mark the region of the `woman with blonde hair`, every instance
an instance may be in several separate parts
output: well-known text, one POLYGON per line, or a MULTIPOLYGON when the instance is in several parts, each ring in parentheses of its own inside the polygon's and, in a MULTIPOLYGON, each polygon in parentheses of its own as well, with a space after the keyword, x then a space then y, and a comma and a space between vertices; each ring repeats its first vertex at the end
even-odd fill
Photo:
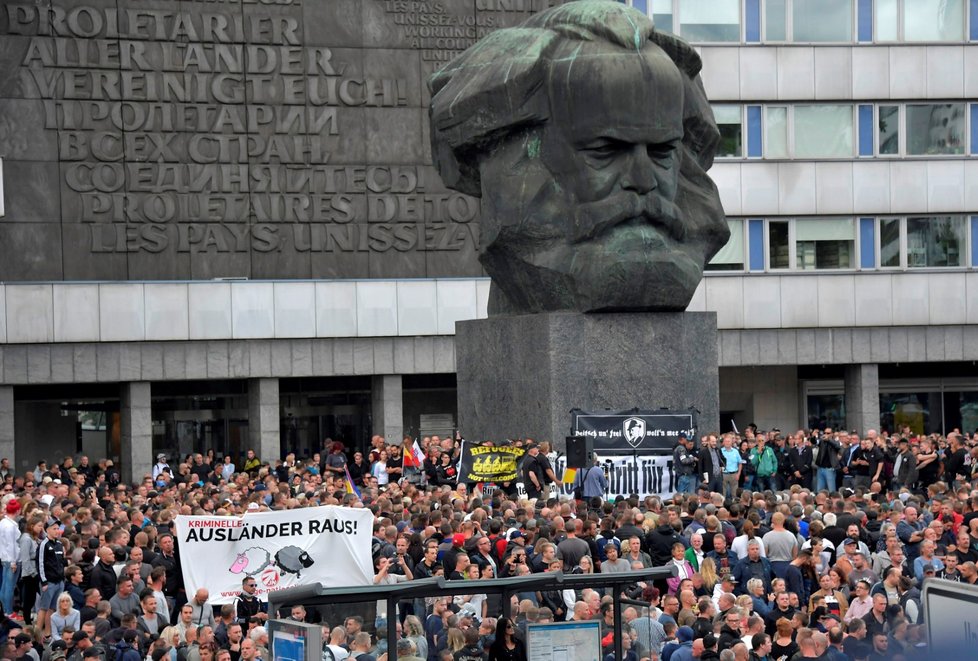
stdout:
POLYGON ((464 636, 460 628, 455 627, 448 629, 447 638, 447 649, 451 650, 453 655, 465 647, 464 636))
POLYGON ((703 593, 697 596, 708 596, 712 598, 715 587, 719 581, 719 577, 717 573, 715 561, 711 558, 707 556, 700 565, 699 572, 703 582, 701 591, 703 593))
POLYGON ((61 631, 66 627, 72 627, 74 631, 80 630, 81 625, 80 616, 80 612, 74 608, 71 595, 66 592, 62 592, 57 599, 57 607, 51 616, 51 634, 53 639, 59 639, 61 636, 61 631))
POLYGON ((160 640, 165 642, 169 649, 168 655, 171 661, 178 661, 178 646, 184 642, 183 637, 179 628, 175 626, 166 626, 160 633, 160 640))
POLYGON ((589 555, 584 555, 579 562, 577 568, 573 569, 573 573, 586 574, 594 574, 594 567, 592 559, 589 555))
POLYGON ((422 624, 419 618, 414 615, 408 615, 405 619, 403 625, 403 635, 414 643, 417 649, 417 656, 423 659, 427 659, 428 651, 428 647, 427 642, 422 624))

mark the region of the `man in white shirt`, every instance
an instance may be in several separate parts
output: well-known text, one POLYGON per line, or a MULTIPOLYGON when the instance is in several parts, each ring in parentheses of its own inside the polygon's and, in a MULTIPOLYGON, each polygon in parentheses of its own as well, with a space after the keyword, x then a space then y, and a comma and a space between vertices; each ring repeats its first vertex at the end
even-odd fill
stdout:
POLYGON ((20 502, 12 497, 7 503, 5 509, 6 513, 0 524, 0 562, 2 562, 2 585, 0 585, 0 598, 5 614, 13 613, 14 588, 17 582, 17 560, 19 553, 18 541, 20 534, 17 518, 21 509, 20 502))

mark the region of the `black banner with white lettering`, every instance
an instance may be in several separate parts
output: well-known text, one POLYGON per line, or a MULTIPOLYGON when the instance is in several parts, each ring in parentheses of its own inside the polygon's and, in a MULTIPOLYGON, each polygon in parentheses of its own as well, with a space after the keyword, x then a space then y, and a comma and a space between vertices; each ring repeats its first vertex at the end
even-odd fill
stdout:
POLYGON ((645 411, 637 409, 618 412, 609 411, 588 412, 575 409, 570 412, 572 416, 571 435, 591 437, 594 454, 621 454, 625 452, 650 453, 672 452, 680 433, 684 433, 688 438, 696 439, 697 413, 695 409, 684 411, 645 411))

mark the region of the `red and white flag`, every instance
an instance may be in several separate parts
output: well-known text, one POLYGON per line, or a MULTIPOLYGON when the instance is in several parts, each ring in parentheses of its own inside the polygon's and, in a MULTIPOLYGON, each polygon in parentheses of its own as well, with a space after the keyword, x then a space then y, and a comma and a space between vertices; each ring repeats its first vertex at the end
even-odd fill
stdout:
POLYGON ((426 457, 417 439, 415 439, 411 451, 414 460, 419 467, 424 466, 423 462, 425 461, 426 457))

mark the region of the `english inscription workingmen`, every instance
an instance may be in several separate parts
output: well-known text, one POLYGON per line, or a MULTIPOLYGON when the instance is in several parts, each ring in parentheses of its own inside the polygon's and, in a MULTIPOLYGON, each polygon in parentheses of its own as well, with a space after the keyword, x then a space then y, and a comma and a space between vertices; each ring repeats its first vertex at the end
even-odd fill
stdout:
POLYGON ((482 198, 480 260, 492 279, 489 314, 526 313, 557 310, 592 311, 684 311, 708 261, 730 237, 716 187, 707 175, 720 138, 698 74, 702 63, 690 46, 676 37, 656 31, 647 16, 621 4, 599 0, 580 0, 536 14, 518 27, 494 32, 430 77, 432 141, 435 164, 447 187, 482 198))

